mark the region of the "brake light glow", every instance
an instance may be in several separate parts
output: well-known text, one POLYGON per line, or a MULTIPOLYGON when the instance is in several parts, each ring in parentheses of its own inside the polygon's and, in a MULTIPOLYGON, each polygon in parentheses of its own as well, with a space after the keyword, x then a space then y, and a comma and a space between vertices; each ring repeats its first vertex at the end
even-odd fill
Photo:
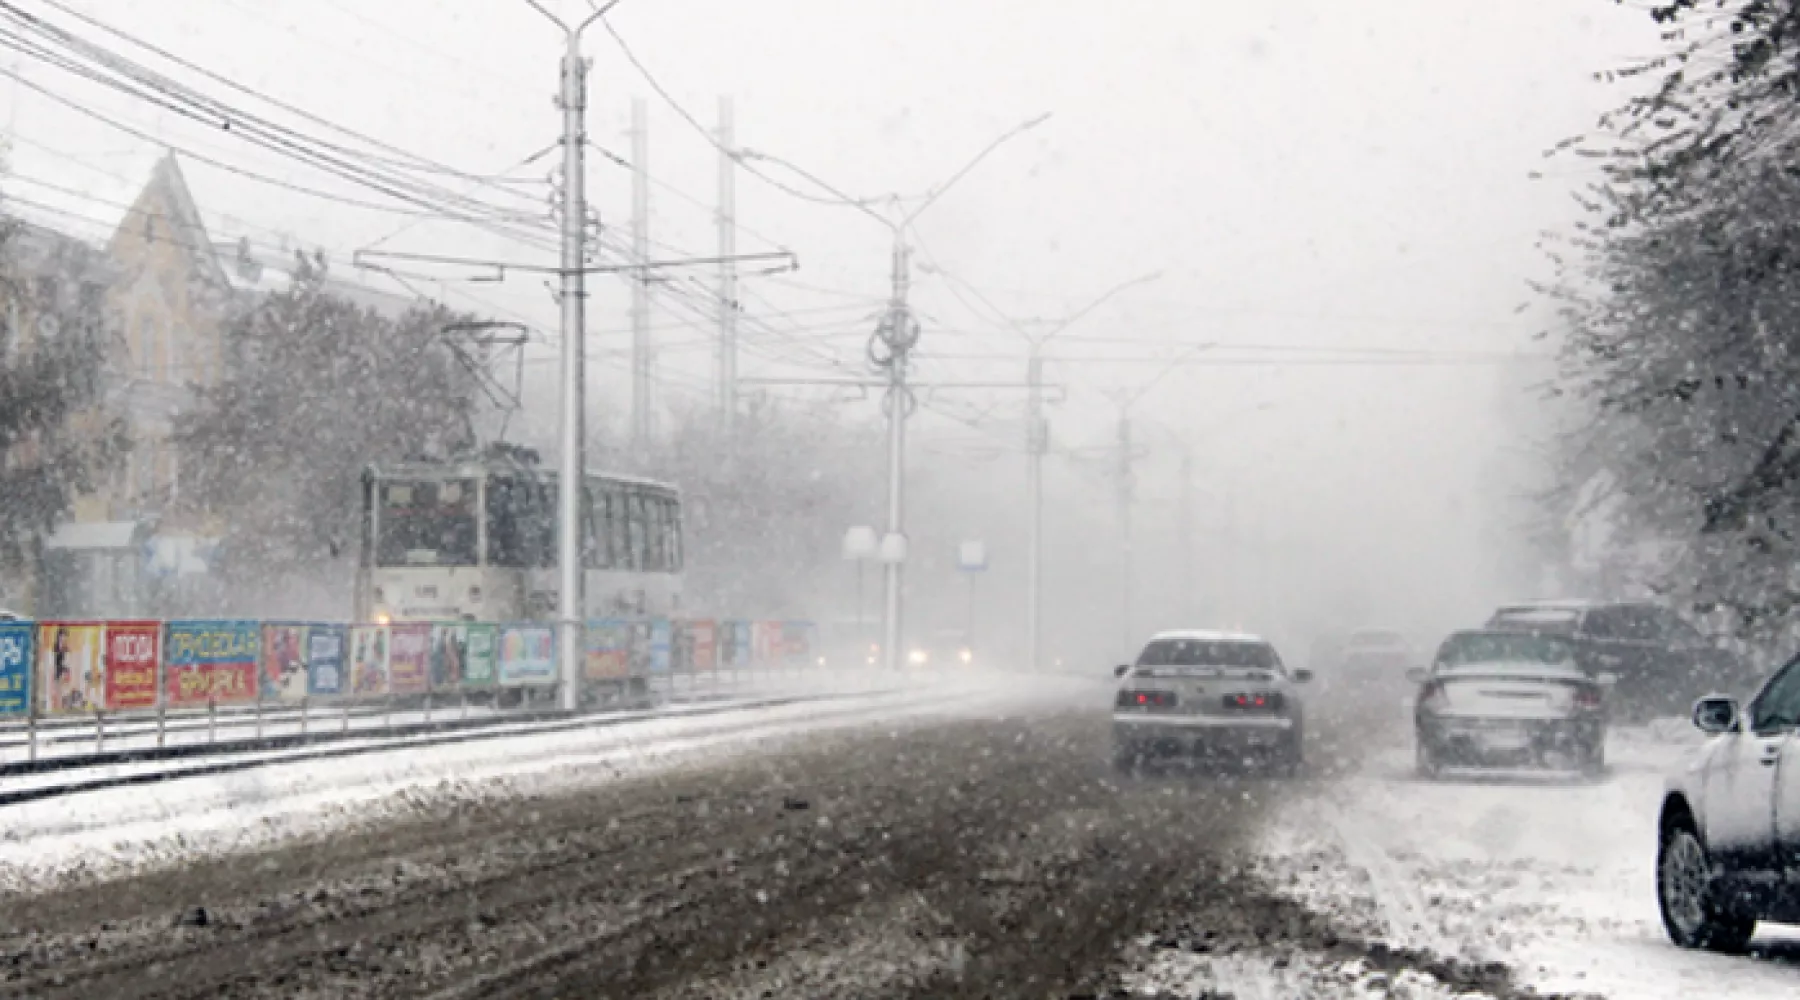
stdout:
POLYGON ((1223 696, 1223 705, 1226 710, 1247 711, 1281 711, 1284 705, 1283 695, 1277 692, 1251 692, 1227 695, 1223 696))
POLYGON ((1574 701, 1577 708, 1589 710, 1598 710, 1602 705, 1602 693, 1598 687, 1583 686, 1576 689, 1574 701))
POLYGON ((1120 691, 1115 702, 1119 708, 1165 708, 1174 706, 1178 701, 1174 692, 1160 691, 1120 691))

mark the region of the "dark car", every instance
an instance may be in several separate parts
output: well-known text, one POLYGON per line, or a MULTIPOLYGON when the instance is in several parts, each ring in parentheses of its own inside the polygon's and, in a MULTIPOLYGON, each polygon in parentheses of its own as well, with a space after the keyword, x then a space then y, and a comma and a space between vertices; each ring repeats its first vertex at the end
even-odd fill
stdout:
POLYGON ((1441 645, 1430 668, 1412 671, 1420 687, 1415 707, 1417 763, 1421 776, 1436 777, 1446 768, 1525 768, 1576 771, 1593 775, 1603 771, 1606 724, 1606 692, 1614 679, 1609 675, 1589 675, 1578 664, 1574 645, 1568 638, 1505 630, 1469 630, 1452 633, 1441 645))
POLYGON ((1573 642, 1579 666, 1590 675, 1609 673, 1617 679, 1609 698, 1614 717, 1634 722, 1664 716, 1684 716, 1697 698, 1716 692, 1741 692, 1753 688, 1759 680, 1745 659, 1713 642, 1671 610, 1649 602, 1595 602, 1570 600, 1527 602, 1499 608, 1486 627, 1562 636, 1573 642))

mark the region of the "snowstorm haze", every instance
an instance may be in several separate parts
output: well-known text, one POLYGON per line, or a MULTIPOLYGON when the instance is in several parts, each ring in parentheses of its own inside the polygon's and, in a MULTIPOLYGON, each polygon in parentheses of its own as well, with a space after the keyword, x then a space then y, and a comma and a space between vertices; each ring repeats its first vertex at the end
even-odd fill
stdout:
MULTIPOLYGON (((1151 273, 1057 335, 1044 348, 1052 452, 1046 463, 1045 650, 1071 666, 1109 662, 1151 628, 1218 623, 1265 631, 1296 648, 1324 630, 1388 623, 1423 636, 1548 583, 1522 554, 1538 470, 1513 456, 1552 425, 1532 395, 1553 345, 1534 337, 1552 324, 1527 287, 1546 267, 1537 234, 1566 224, 1581 165, 1543 154, 1620 98, 1591 74, 1651 45, 1649 20, 1613 5, 1552 0, 1477 6, 1434 2, 1134 5, 924 2, 895 14, 824 1, 626 4, 609 20, 668 96, 710 129, 720 94, 735 101, 739 144, 757 153, 745 165, 787 186, 808 184, 785 160, 851 194, 915 205, 997 135, 1044 112, 1051 118, 995 150, 915 222, 913 303, 924 329, 913 370, 925 382, 1023 382, 1027 344, 1117 285, 1151 273), (1132 608, 1126 623, 1119 497, 1119 402, 1131 396, 1132 608)), ((228 75, 403 146, 506 171, 553 136, 556 39, 545 23, 510 7, 399 0, 379 6, 113 5, 120 27, 158 38, 179 36, 228 75), (378 71, 459 112, 421 116, 373 80, 378 71)), ((1024 393, 1020 388, 926 391, 910 437, 911 624, 921 630, 962 627, 970 617, 969 581, 954 570, 957 541, 985 540, 992 566, 974 582, 973 623, 986 642, 1016 653, 1024 640, 1024 393)), ((888 234, 854 210, 796 199, 746 168, 737 177, 738 250, 797 250, 798 273, 745 277, 745 342, 744 375, 795 378, 854 374, 888 289, 888 234)), ((605 239, 622 239, 630 218, 629 99, 647 100, 652 249, 663 257, 711 251, 718 153, 639 75, 613 40, 598 36, 592 77, 590 193, 605 239)), ((190 180, 209 215, 294 236, 350 275, 356 247, 519 259, 520 248, 437 220, 383 219, 190 163, 190 180)), ((878 400, 841 389, 784 385, 746 391, 860 428, 870 461, 833 466, 845 504, 815 526, 823 573, 785 600, 785 613, 850 619, 852 567, 827 558, 846 527, 883 521, 878 400)), ((715 391, 708 321, 679 297, 715 280, 705 268, 671 278, 652 300, 658 431, 704 422, 715 391)), ((656 471, 628 448, 628 283, 599 277, 589 300, 592 453, 613 467, 656 471)), ((17 131, 54 121, 55 140, 11 149, 11 169, 30 178, 63 169, 48 149, 89 155, 86 181, 118 188, 154 151, 16 86, 9 114, 17 131)), ((471 285, 462 271, 424 268, 405 282, 459 309, 553 328, 554 308, 530 274, 471 285)), ((509 436, 552 454, 557 410, 554 343, 524 350, 525 412, 509 417, 509 436)), ((158 133, 205 153, 225 140, 165 114, 158 133)), ((866 610, 877 617, 877 579, 870 575, 866 610)), ((796 455, 789 474, 822 471, 796 455)), ((101 93, 92 107, 130 106, 101 93)), ((381 274, 358 278, 398 292, 381 274)))

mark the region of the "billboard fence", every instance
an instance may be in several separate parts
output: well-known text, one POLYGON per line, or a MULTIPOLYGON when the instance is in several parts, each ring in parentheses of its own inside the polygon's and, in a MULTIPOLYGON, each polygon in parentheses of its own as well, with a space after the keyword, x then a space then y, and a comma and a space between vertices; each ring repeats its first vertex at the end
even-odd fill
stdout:
MULTIPOLYGON (((31 756, 36 759, 36 720, 87 717, 96 720, 98 746, 104 746, 106 718, 155 713, 160 747, 163 715, 170 710, 254 706, 260 724, 262 708, 327 703, 347 708, 356 704, 392 707, 396 701, 420 699, 428 716, 433 695, 467 696, 553 689, 559 684, 555 627, 542 623, 413 622, 384 624, 242 619, 0 621, 0 721, 27 720, 32 727, 31 756)), ((584 629, 581 683, 585 693, 619 690, 678 677, 719 681, 747 671, 797 669, 813 665, 817 643, 813 623, 699 619, 609 619, 589 621, 584 629)))

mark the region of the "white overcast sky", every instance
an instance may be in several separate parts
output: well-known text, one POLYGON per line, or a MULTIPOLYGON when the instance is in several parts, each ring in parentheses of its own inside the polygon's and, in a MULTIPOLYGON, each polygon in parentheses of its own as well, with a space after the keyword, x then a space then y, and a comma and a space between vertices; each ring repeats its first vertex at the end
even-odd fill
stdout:
MULTIPOLYGON (((919 221, 919 249, 1018 319, 1058 317, 1122 280, 1161 270, 1161 281, 1126 293, 1070 331, 1053 355, 1150 357, 1154 346, 1096 343, 1097 338, 1215 341, 1240 345, 1542 352, 1531 338, 1549 319, 1525 286, 1545 266, 1534 237, 1574 218, 1570 191, 1586 179, 1581 162, 1542 154, 1622 98, 1592 75, 1654 50, 1656 31, 1642 11, 1602 0, 1218 2, 1214 0, 918 0, 905 4, 819 0, 622 0, 610 20, 674 100, 711 128, 720 94, 736 99, 739 144, 786 158, 858 195, 928 192, 1000 132, 1043 112, 1051 119, 998 150, 919 221)), ((558 33, 521 0, 59 0, 132 34, 330 120, 467 170, 504 170, 555 140, 558 33)), ((1145 442, 1185 435, 1206 452, 1209 469, 1280 495, 1375 479, 1337 499, 1331 519, 1371 516, 1425 484, 1472 483, 1505 428, 1495 428, 1496 366, 1251 366, 1177 370, 1139 403, 1145 442)), ((822 372, 826 355, 854 367, 888 274, 886 233, 852 211, 803 204, 749 176, 739 176, 740 250, 791 247, 803 262, 798 276, 750 280, 747 372, 822 372)), ((589 33, 591 140, 623 155, 630 98, 649 101, 653 236, 660 252, 711 252, 717 157, 597 28, 589 33)), ((208 220, 267 241, 278 231, 342 257, 359 246, 542 260, 542 252, 451 227, 412 226, 403 219, 272 188, 184 159, 208 220)), ((117 202, 147 171, 156 147, 11 85, 9 193, 105 220, 119 208, 44 188, 44 181, 117 202)), ((943 275, 919 272, 916 301, 927 318, 922 351, 932 378, 1019 378, 1023 341, 961 302, 943 275)), ((0 65, 180 148, 359 198, 357 190, 5 51, 0 65)), ((1071 393, 1057 416, 1058 441, 1074 446, 1111 438, 1109 390, 1129 389, 1160 373, 1156 365, 1085 362, 1050 367, 1071 393)), ((668 399, 701 399, 712 368, 707 331, 677 306, 657 313, 668 399)), ((983 421, 976 430, 929 415, 923 433, 1007 443, 1020 437, 1016 397, 964 393, 936 405, 983 421)), ((539 277, 499 285, 444 284, 453 304, 555 321, 539 277)), ((611 371, 623 365, 626 296, 604 278, 593 304, 590 348, 611 371)), ((600 217, 622 237, 630 214, 628 173, 596 156, 588 170, 600 217)), ((36 0, 17 2, 59 23, 74 23, 36 0)), ((575 0, 545 0, 570 17, 587 10, 575 0)), ((517 175, 542 180, 548 158, 517 175)))

